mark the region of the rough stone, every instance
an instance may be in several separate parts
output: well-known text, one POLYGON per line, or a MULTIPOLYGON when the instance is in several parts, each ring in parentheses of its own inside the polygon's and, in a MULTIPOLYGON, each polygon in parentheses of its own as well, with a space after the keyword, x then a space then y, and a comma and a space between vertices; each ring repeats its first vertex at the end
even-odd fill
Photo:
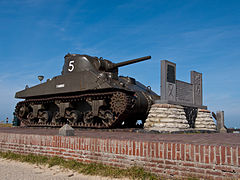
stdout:
POLYGON ((212 117, 210 111, 203 109, 198 109, 198 112, 197 117, 195 123, 195 129, 197 130, 201 130, 216 131, 216 126, 212 117))
POLYGON ((59 129, 59 135, 64 136, 74 136, 74 130, 70 125, 66 124, 64 126, 59 129))
POLYGON ((169 104, 155 104, 153 105, 152 106, 150 112, 148 116, 145 125, 144 123, 144 128, 148 130, 152 130, 162 132, 168 132, 181 131, 186 129, 189 128, 188 122, 187 122, 184 110, 182 106, 169 104))

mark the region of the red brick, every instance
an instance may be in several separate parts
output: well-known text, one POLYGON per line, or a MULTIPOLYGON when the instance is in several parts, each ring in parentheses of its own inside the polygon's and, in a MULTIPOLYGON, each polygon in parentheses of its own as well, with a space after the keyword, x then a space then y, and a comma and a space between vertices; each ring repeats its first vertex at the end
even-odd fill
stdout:
POLYGON ((164 164, 164 160, 151 160, 151 162, 159 164, 164 164))
POLYGON ((226 147, 227 151, 227 156, 231 156, 231 147, 226 147))
POLYGON ((207 154, 208 156, 209 152, 209 146, 207 144, 205 147, 205 154, 207 154))
POLYGON ((236 175, 232 173, 225 172, 224 175, 224 176, 230 178, 228 177, 233 177, 231 178, 236 177, 236 175))
POLYGON ((195 154, 195 158, 196 162, 199 162, 200 160, 200 158, 198 154, 195 154))
POLYGON ((177 151, 180 151, 180 144, 177 144, 177 151))
MULTIPOLYGON (((115 154, 119 154, 119 148, 118 145, 119 147, 119 142, 117 140, 115 143, 115 154)), ((98 150, 98 152, 99 152, 99 151, 98 150)))
POLYGON ((139 151, 140 145, 140 144, 141 143, 137 142, 138 143, 138 147, 136 149, 136 155, 139 156, 140 154, 140 149, 139 151))
POLYGON ((121 144, 121 151, 124 156, 126 153, 126 145, 125 141, 122 141, 121 144))
POLYGON ((155 146, 156 158, 159 158, 160 157, 159 150, 159 144, 157 143, 155 143, 155 146))
POLYGON ((171 151, 171 143, 168 143, 167 146, 167 150, 170 151, 171 151))
POLYGON ((189 168, 190 173, 191 172, 203 174, 205 173, 205 170, 204 169, 194 168, 189 168))
POLYGON ((202 145, 200 145, 200 162, 203 163, 204 163, 204 146, 202 145))
POLYGON ((140 156, 143 156, 143 142, 140 142, 140 156))
POLYGON ((237 158, 236 151, 236 147, 233 147, 232 150, 232 155, 233 165, 237 165, 237 158))
POLYGON ((166 143, 164 143, 164 154, 163 158, 167 159, 167 148, 168 144, 166 143))
POLYGON ((196 167, 206 169, 213 169, 214 166, 213 165, 201 163, 202 164, 195 164, 196 167))
POLYGON ((186 151, 185 149, 186 153, 189 153, 190 151, 190 147, 191 145, 190 144, 186 144, 186 151))
POLYGON ((126 148, 125 154, 128 155, 130 155, 128 153, 130 152, 128 150, 129 146, 128 145, 129 141, 125 141, 125 150, 126 148))
POLYGON ((181 176, 184 176, 189 178, 190 180, 192 176, 193 177, 194 177, 192 172, 188 172, 188 170, 181 172, 181 176))
POLYGON ((238 157, 240 157, 240 146, 238 146, 238 157))
POLYGON ((211 170, 213 171, 209 170, 206 170, 206 174, 212 175, 221 176, 224 174, 222 173, 217 171, 211 170))
POLYGON ((172 160, 175 160, 176 158, 176 144, 174 142, 172 145, 172 160))
POLYGON ((160 153, 159 157, 160 155, 160 158, 164 158, 163 155, 163 151, 158 152, 160 153))
POLYGON ((155 151, 156 153, 154 146, 155 148, 155 143, 152 142, 151 145, 151 157, 154 158, 155 156, 155 151))
POLYGON ((209 164, 209 155, 206 155, 205 153, 205 163, 208 164, 209 164))
POLYGON ((220 146, 215 146, 216 151, 216 155, 220 156, 220 146))
POLYGON ((132 155, 135 156, 136 154, 135 155, 136 151, 136 142, 134 141, 132 141, 132 155))
POLYGON ((227 166, 216 166, 215 169, 218 170, 225 172, 228 172, 235 173, 235 168, 227 166))
POLYGON ((181 160, 181 157, 180 152, 177 152, 177 160, 181 160))
POLYGON ((176 165, 176 162, 168 160, 165 160, 165 164, 172 165, 176 165))
POLYGON ((167 153, 168 157, 167 159, 171 159, 171 152, 169 152, 167 153))
MULTIPOLYGON (((98 153, 99 141, 96 137, 95 140, 95 151, 97 151, 98 153)), ((115 142, 116 144, 116 141, 115 142)), ((79 146, 80 146, 80 145, 79 144, 79 146)))
POLYGON ((210 146, 210 163, 214 163, 214 146, 210 146))
POLYGON ((231 157, 228 156, 226 159, 227 159, 227 164, 230 165, 231 165, 231 157))
POLYGON ((199 145, 195 145, 195 153, 199 153, 199 145))
POLYGON ((153 167, 157 167, 159 165, 152 163, 145 163, 145 165, 144 166, 148 168, 148 167, 152 168, 153 167))
POLYGON ((151 155, 151 144, 152 143, 148 142, 148 145, 147 152, 149 158, 151 155))
POLYGON ((194 161, 194 146, 196 145, 190 145, 190 157, 191 161, 194 161))
POLYGON ((144 155, 144 157, 147 157, 147 151, 148 143, 146 142, 144 142, 144 146, 142 147, 144 147, 143 151, 144 155))
POLYGON ((133 148, 132 141, 129 141, 128 154, 128 155, 132 155, 132 150, 133 148))
POLYGON ((184 160, 185 156, 185 144, 181 144, 181 154, 180 159, 183 160, 184 160))
POLYGON ((194 163, 187 162, 183 162, 182 165, 185 166, 190 167, 194 167, 194 163))
POLYGON ((189 152, 187 152, 185 156, 186 156, 185 159, 186 157, 186 161, 191 161, 191 160, 189 152))
MULTIPOLYGON (((78 138, 78 141, 79 145, 78 150, 81 150, 81 138, 78 138)), ((61 148, 63 146, 63 142, 62 144, 61 148)))
POLYGON ((216 164, 219 165, 220 165, 221 161, 220 163, 220 156, 216 156, 216 164))
POLYGON ((221 146, 221 163, 224 164, 226 163, 226 158, 225 147, 223 146, 221 146))

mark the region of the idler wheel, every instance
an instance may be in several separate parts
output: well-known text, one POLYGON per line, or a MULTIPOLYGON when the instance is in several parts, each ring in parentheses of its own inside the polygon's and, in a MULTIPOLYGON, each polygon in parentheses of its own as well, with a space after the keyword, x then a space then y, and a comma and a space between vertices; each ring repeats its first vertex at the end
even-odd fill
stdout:
POLYGON ((27 116, 28 121, 30 122, 34 120, 34 117, 32 112, 30 112, 27 116))
POLYGON ((27 106, 24 105, 20 107, 18 111, 18 116, 22 118, 23 118, 28 114, 29 110, 27 106))
POLYGON ((127 104, 127 98, 125 94, 121 92, 116 92, 116 94, 115 92, 111 98, 111 102, 110 103, 112 111, 116 113, 117 114, 121 114, 126 110, 127 104))

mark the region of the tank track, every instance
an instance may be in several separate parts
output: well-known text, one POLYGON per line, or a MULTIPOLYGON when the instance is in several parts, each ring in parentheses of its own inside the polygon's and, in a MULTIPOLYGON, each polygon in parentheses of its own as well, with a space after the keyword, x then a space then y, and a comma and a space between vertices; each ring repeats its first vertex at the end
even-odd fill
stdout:
POLYGON ((89 93, 77 95, 67 96, 59 96, 47 98, 29 99, 17 103, 15 110, 15 114, 18 119, 26 125, 24 126, 33 127, 60 127, 64 125, 64 124, 68 124, 73 127, 76 128, 115 128, 119 127, 124 120, 126 118, 127 118, 132 109, 134 108, 135 104, 135 98, 133 93, 131 92, 119 91, 110 91, 112 92, 107 92, 89 93), (67 102, 71 102, 86 101, 87 99, 98 100, 104 99, 108 99, 110 102, 110 109, 114 114, 114 118, 109 121, 110 122, 104 123, 87 123, 83 121, 75 123, 71 122, 50 122, 44 123, 40 122, 34 123, 29 120, 29 119, 19 116, 19 111, 21 107, 36 104, 42 105, 43 104, 54 103, 57 101, 64 103, 67 102))

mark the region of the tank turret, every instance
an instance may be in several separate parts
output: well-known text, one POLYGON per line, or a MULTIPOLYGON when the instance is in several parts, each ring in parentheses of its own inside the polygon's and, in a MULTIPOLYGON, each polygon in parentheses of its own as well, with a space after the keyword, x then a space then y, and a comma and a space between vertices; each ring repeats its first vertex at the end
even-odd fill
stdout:
POLYGON ((35 86, 27 88, 16 93, 15 97, 25 99, 17 104, 15 110, 16 116, 27 126, 59 127, 67 123, 74 127, 109 128, 114 128, 121 127, 122 122, 124 121, 125 126, 131 127, 135 125, 137 120, 145 120, 152 103, 156 99, 160 97, 150 89, 134 79, 130 77, 118 76, 118 67, 120 67, 150 59, 151 55, 118 63, 114 63, 106 59, 86 55, 74 54, 66 54, 64 63, 61 75, 52 78, 35 86))
POLYGON ((109 72, 116 71, 118 67, 120 67, 135 63, 151 59, 151 56, 147 56, 131 60, 125 61, 118 63, 114 63, 101 57, 100 58, 88 56, 88 55, 71 54, 67 54, 65 57, 65 62, 63 68, 62 74, 72 73, 76 72, 89 71, 104 71, 109 72))
POLYGON ((131 64, 143 61, 150 59, 151 59, 151 56, 147 56, 143 57, 131 60, 125 61, 118 63, 114 63, 110 62, 109 64, 109 61, 104 61, 106 62, 108 63, 104 63, 104 68, 105 66, 104 70, 106 71, 110 71, 119 67, 125 66, 131 64))

